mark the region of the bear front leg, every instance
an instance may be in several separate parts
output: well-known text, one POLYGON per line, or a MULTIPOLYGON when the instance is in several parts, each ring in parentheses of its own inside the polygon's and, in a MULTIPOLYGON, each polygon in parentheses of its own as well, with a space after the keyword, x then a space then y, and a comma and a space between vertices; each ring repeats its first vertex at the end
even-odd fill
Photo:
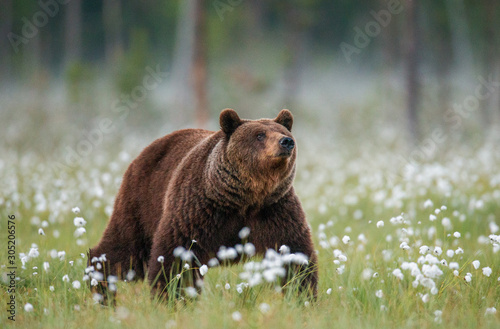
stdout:
POLYGON ((284 245, 288 247, 288 252, 296 254, 301 253, 305 255, 308 259, 307 263, 298 264, 293 262, 289 265, 287 277, 292 281, 299 279, 300 283, 299 288, 301 292, 308 293, 317 298, 318 270, 318 260, 315 252, 310 229, 305 217, 305 214, 297 197, 292 190, 277 202, 262 209, 257 217, 251 221, 250 228, 251 229, 249 239, 255 246, 258 252, 263 253, 269 248, 277 250, 284 245))
POLYGON ((151 291, 153 296, 157 296, 166 301, 169 297, 178 298, 181 294, 182 288, 192 287, 196 289, 185 289, 186 295, 193 297, 201 292, 199 288, 202 284, 202 279, 197 269, 192 266, 195 261, 194 250, 196 248, 189 239, 182 239, 180 234, 175 234, 173 227, 168 225, 160 225, 160 228, 155 235, 151 252, 151 256, 148 265, 148 280, 151 286, 151 291))

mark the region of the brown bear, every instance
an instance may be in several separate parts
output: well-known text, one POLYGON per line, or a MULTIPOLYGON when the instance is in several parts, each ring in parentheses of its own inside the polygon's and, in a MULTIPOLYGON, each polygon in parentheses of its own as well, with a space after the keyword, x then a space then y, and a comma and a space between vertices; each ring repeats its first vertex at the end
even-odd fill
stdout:
POLYGON ((146 273, 155 293, 164 293, 168 281, 180 271, 172 265, 177 262, 173 251, 179 246, 190 250, 199 264, 206 264, 219 250, 220 246, 234 246, 242 241, 237 234, 246 226, 251 230, 247 240, 255 246, 256 253, 263 255, 267 249, 276 249, 285 244, 291 253, 301 253, 307 256, 309 261, 299 268, 302 272, 300 289, 310 291, 315 297, 317 290, 317 258, 311 237, 311 233, 299 200, 292 185, 295 173, 297 148, 291 132, 294 116, 287 110, 282 110, 275 119, 242 120, 233 109, 224 109, 220 115, 221 130, 216 132, 199 129, 187 129, 176 131, 153 142, 128 167, 114 205, 114 210, 100 243, 89 251, 89 264, 96 263, 97 258, 105 254, 105 263, 94 264, 102 272, 124 278, 129 270, 133 270, 137 278, 144 278, 146 273))

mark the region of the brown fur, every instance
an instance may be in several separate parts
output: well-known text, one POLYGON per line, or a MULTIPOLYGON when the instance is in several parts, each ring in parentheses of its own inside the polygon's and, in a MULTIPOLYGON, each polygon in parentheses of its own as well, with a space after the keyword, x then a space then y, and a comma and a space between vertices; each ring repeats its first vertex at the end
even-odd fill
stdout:
POLYGON ((276 249, 286 244, 292 252, 301 252, 309 257, 309 273, 301 286, 311 288, 315 296, 317 283, 317 260, 305 215, 292 186, 295 170, 296 146, 289 153, 279 142, 285 137, 293 138, 291 131, 293 117, 288 110, 282 110, 276 119, 241 120, 233 110, 226 109, 220 115, 221 130, 216 132, 198 129, 189 129, 177 131, 153 142, 134 160, 127 170, 115 202, 113 214, 99 244, 90 250, 89 260, 106 253, 106 275, 111 274, 123 277, 132 268, 138 278, 144 278, 147 269, 149 282, 162 291, 165 287, 167 279, 162 273, 162 264, 157 261, 159 256, 164 256, 165 272, 175 275, 173 250, 178 246, 191 249, 203 265, 218 252, 220 246, 233 246, 241 242, 237 234, 244 226, 249 227, 251 231, 248 241, 255 245, 257 253, 263 254, 268 248, 276 249), (260 134, 266 134, 261 141, 260 134))

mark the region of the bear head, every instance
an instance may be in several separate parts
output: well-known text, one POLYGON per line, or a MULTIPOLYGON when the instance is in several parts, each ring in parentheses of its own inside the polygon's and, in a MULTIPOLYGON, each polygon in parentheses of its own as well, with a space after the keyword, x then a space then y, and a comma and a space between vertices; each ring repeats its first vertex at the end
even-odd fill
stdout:
POLYGON ((237 168, 239 173, 269 192, 285 181, 290 186, 295 170, 295 162, 297 151, 296 143, 291 133, 293 118, 291 112, 285 109, 281 111, 275 119, 246 120, 240 119, 237 113, 231 109, 224 109, 220 115, 220 123, 221 129, 225 136, 226 141, 225 158, 237 168))

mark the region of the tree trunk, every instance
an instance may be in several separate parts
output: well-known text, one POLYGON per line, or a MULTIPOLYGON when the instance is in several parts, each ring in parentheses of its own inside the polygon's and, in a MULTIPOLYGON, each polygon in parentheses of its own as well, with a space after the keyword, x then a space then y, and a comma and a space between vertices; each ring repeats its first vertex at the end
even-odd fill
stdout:
POLYGON ((9 44, 8 35, 12 30, 12 0, 2 0, 0 3, 0 81, 8 81, 11 76, 11 45, 9 44))
POLYGON ((252 42, 257 42, 261 38, 264 33, 264 20, 263 18, 265 9, 263 0, 255 0, 251 1, 245 2, 246 7, 247 21, 246 28, 248 39, 252 42))
POLYGON ((183 125, 185 120, 184 113, 188 110, 193 108, 193 102, 192 98, 193 92, 193 86, 190 81, 191 72, 190 72, 193 60, 194 33, 195 23, 195 0, 182 0, 179 4, 178 20, 176 30, 176 38, 173 57, 171 80, 171 87, 173 91, 173 100, 175 112, 173 116, 175 123, 179 125, 183 125))
MULTIPOLYGON (((486 0, 484 8, 486 15, 484 24, 485 26, 485 38, 486 48, 484 52, 484 56, 483 63, 484 67, 483 72, 484 77, 488 77, 489 75, 493 75, 493 80, 498 81, 498 74, 497 67, 500 62, 498 59, 500 50, 497 30, 498 22, 497 7, 498 9, 498 0, 486 0)), ((481 105, 481 109, 483 125, 483 128, 487 128, 491 125, 492 116, 496 103, 495 97, 497 93, 493 93, 490 97, 484 100, 481 105)))
POLYGON ((306 34, 305 24, 303 21, 302 12, 298 9, 288 4, 286 11, 286 34, 287 32, 286 59, 284 77, 284 106, 293 108, 297 100, 297 96, 299 92, 302 69, 302 59, 304 55, 307 35, 306 34))
POLYGON ((82 0, 72 0, 66 5, 65 22, 65 60, 67 65, 74 61, 77 61, 81 59, 81 54, 82 16, 82 0))
POLYGON ((449 18, 451 23, 451 37, 454 56, 456 57, 458 66, 463 69, 468 68, 474 63, 472 48, 470 41, 468 24, 466 18, 466 12, 463 0, 446 0, 446 4, 449 18))
POLYGON ((406 25, 407 33, 406 60, 406 67, 407 81, 406 85, 407 93, 407 108, 409 128, 410 137, 412 143, 416 143, 419 136, 419 131, 418 110, 420 91, 418 72, 418 65, 419 61, 418 54, 418 23, 417 18, 418 5, 417 7, 418 0, 406 0, 407 6, 406 5, 407 14, 407 21, 406 25))
POLYGON ((123 55, 124 51, 123 38, 121 33, 122 31, 122 5, 121 0, 103 0, 103 23, 105 35, 105 57, 109 67, 113 68, 123 55))
POLYGON ((207 49, 207 39, 206 35, 207 31, 205 0, 195 0, 194 15, 195 19, 194 34, 194 53, 192 65, 192 74, 195 97, 195 109, 197 126, 201 128, 206 127, 208 121, 209 115, 207 92, 207 65, 206 61, 207 49))

